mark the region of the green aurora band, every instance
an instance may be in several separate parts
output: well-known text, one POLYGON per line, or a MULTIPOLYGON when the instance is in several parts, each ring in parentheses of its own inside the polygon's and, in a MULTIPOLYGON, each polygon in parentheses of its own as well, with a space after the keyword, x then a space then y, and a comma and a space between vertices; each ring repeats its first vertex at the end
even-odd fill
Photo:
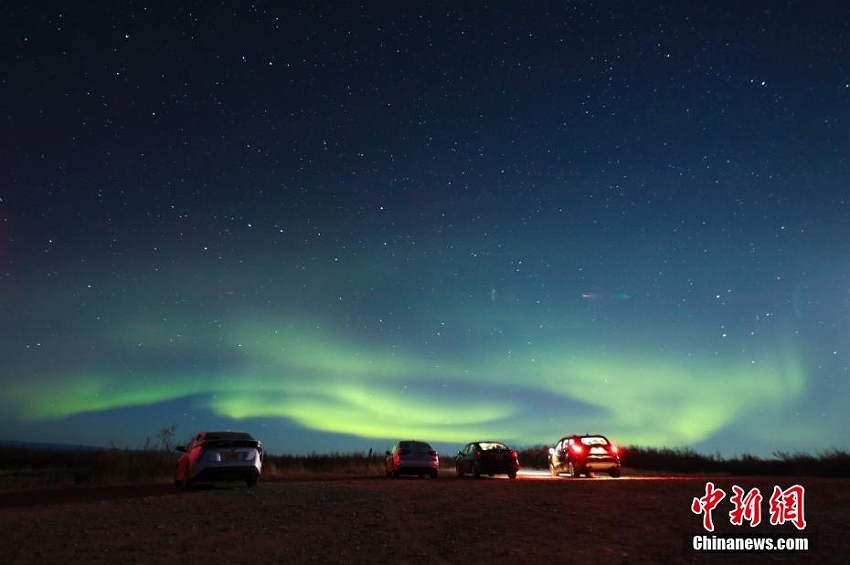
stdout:
MULTIPOLYGON (((740 360, 720 366, 718 360, 687 357, 677 361, 654 359, 645 353, 618 350, 617 355, 552 343, 538 347, 533 360, 482 357, 450 362, 401 352, 391 347, 358 344, 316 329, 259 329, 256 323, 235 329, 224 342, 237 353, 217 370, 157 370, 128 379, 126 372, 104 368, 76 370, 13 385, 4 397, 7 409, 24 421, 56 420, 80 414, 126 407, 146 406, 182 398, 190 399, 197 408, 209 408, 217 415, 238 420, 249 418, 285 418, 307 429, 370 438, 419 437, 442 442, 464 442, 470 437, 493 437, 528 445, 546 443, 563 429, 604 430, 623 444, 667 446, 692 444, 704 440, 754 411, 770 411, 799 396, 805 389, 804 369, 793 347, 778 348, 764 361, 740 360), (569 410, 542 410, 522 400, 527 395, 543 395, 567 406, 582 406, 581 413, 573 416, 569 410), (512 394, 492 394, 494 387, 512 394)), ((141 343, 153 355, 165 349, 180 355, 180 341, 151 338, 164 333, 146 331, 118 338, 117 350, 141 343)))

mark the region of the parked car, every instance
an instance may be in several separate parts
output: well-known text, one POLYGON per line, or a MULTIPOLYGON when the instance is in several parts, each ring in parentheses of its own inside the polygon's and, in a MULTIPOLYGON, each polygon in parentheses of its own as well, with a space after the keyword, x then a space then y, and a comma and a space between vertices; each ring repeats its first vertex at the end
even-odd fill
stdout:
POLYGON ((507 474, 509 478, 515 479, 520 468, 516 451, 501 442, 485 441, 468 443, 457 455, 455 463, 456 474, 460 477, 470 474, 477 478, 483 475, 490 475, 507 474))
POLYGON ((557 477, 563 473, 573 477, 584 475, 590 478, 594 472, 607 472, 611 477, 618 478, 621 474, 621 462, 617 447, 610 442, 604 435, 571 435, 564 437, 549 449, 549 469, 552 475, 557 477))
POLYGON ((397 477, 401 475, 417 475, 422 476, 426 475, 436 479, 438 475, 439 465, 438 453, 427 442, 410 440, 397 442, 390 451, 386 451, 385 469, 387 477, 397 477))
POLYGON ((183 453, 177 462, 174 481, 176 485, 181 485, 188 490, 198 483, 210 483, 214 482, 244 480, 249 488, 255 486, 261 473, 263 454, 261 442, 245 432, 222 431, 199 432, 186 446, 178 446, 174 449, 183 453))

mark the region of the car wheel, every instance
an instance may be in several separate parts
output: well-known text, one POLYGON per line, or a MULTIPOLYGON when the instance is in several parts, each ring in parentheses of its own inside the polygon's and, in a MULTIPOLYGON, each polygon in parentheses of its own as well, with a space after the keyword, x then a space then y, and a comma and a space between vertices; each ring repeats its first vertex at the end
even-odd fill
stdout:
POLYGON ((621 475, 621 470, 619 467, 615 467, 610 469, 609 473, 612 478, 619 478, 621 475))
POLYGON ((512 473, 508 473, 509 480, 510 479, 516 479, 517 475, 517 473, 515 472, 510 472, 512 473))
POLYGON ((472 469, 472 473, 474 477, 474 478, 478 479, 481 475, 479 467, 474 463, 473 462, 472 469))
POLYGON ((576 469, 573 463, 572 462, 568 462, 567 467, 567 472, 570 477, 575 478, 579 475, 576 474, 576 469))
POLYGON ((432 479, 437 479, 438 475, 438 471, 436 470, 432 470, 430 473, 431 480, 432 479))
POLYGON ((461 469, 459 464, 456 463, 455 468, 457 477, 462 478, 464 474, 463 473, 461 469))
POLYGON ((246 480, 246 485, 248 488, 252 488, 256 486, 258 482, 258 477, 252 476, 246 480))
POLYGON ((559 473, 556 469, 552 462, 550 461, 549 465, 549 469, 550 473, 553 477, 558 477, 559 473))
POLYGON ((183 483, 183 487, 186 492, 191 491, 193 488, 193 482, 188 476, 184 476, 183 483))

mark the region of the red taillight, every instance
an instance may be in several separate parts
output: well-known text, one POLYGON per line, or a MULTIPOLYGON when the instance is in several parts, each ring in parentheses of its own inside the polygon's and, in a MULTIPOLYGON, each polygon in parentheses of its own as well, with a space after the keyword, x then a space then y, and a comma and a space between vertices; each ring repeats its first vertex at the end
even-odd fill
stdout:
POLYGON ((619 451, 618 447, 612 444, 609 447, 610 452, 615 455, 619 453, 619 451))
POLYGON ((573 443, 571 446, 571 450, 575 453, 577 454, 581 454, 584 450, 583 446, 582 445, 577 443, 573 443))
POLYGON ((476 451, 475 453, 475 457, 476 459, 480 459, 482 455, 481 451, 476 451))

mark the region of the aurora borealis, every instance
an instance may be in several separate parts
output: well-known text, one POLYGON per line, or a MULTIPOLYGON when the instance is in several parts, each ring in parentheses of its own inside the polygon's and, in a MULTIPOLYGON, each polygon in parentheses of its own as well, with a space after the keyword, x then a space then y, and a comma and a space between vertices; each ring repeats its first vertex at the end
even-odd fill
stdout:
POLYGON ((0 83, 4 149, 0 205, 0 439, 137 447, 163 427, 176 424, 181 439, 206 428, 249 430, 275 453, 382 450, 399 438, 423 439, 446 450, 483 438, 523 445, 550 443, 566 433, 592 431, 625 445, 681 447, 726 454, 846 449, 850 369, 850 32, 842 19, 804 3, 540 3, 519 12, 506 2, 462 8, 450 3, 252 4, 223 2, 215 7, 9 7, 2 41, 5 78, 0 83))

